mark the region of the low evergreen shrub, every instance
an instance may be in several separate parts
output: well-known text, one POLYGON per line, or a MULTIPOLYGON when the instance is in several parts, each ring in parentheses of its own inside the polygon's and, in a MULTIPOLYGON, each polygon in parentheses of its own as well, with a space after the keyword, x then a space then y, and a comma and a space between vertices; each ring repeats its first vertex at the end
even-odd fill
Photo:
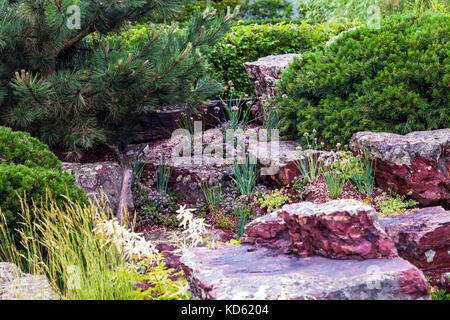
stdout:
POLYGON ((51 152, 47 145, 46 145, 26 132, 14 131, 9 128, 0 126, 0 163, 7 163, 22 164, 28 167, 40 167, 50 169, 61 169, 61 164, 57 157, 51 152))
POLYGON ((5 224, 11 233, 16 234, 16 229, 21 228, 22 217, 20 216, 21 208, 21 197, 32 208, 34 203, 40 205, 41 203, 45 204, 45 195, 48 191, 54 198, 58 204, 62 204, 66 197, 74 201, 80 201, 80 203, 87 203, 87 198, 83 190, 75 186, 75 177, 69 173, 61 171, 61 163, 57 157, 51 152, 47 146, 27 133, 21 132, 17 132, 5 127, 0 127, 0 209, 6 218, 6 221, 0 221, 1 224, 5 224))
POLYGON ((445 128, 450 126, 450 89, 449 60, 450 45, 448 41, 449 27, 449 15, 440 13, 423 13, 391 16, 383 21, 380 29, 370 29, 365 26, 344 34, 327 48, 304 54, 301 59, 295 59, 283 73, 282 78, 277 87, 279 94, 276 101, 280 113, 282 133, 291 138, 301 138, 304 133, 316 129, 321 140, 331 144, 348 142, 353 133, 360 131, 383 131, 403 134, 413 131, 445 128))

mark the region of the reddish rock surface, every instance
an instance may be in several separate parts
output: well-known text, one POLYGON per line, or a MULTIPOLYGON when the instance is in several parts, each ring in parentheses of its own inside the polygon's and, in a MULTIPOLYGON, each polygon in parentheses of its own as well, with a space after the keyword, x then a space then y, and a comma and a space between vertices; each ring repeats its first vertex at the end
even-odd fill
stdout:
POLYGON ((423 271, 427 277, 428 275, 432 280, 432 284, 450 291, 450 211, 446 211, 441 207, 432 207, 423 209, 407 214, 380 218, 380 224, 394 241, 401 257, 409 261, 423 271))
POLYGON ((318 255, 335 259, 368 259, 397 257, 397 252, 394 243, 380 226, 377 221, 377 214, 374 208, 355 200, 336 200, 318 205, 310 202, 306 202, 283 206, 281 210, 255 220, 248 225, 246 229, 248 237, 244 242, 261 247, 277 248, 285 253, 293 253, 299 256, 307 256, 318 255))
MULTIPOLYGON (((173 136, 173 138, 156 141, 148 144, 143 151, 144 154, 140 160, 146 164, 146 167, 143 174, 143 183, 148 186, 156 187, 158 169, 163 158, 170 171, 169 187, 174 190, 182 194, 184 199, 190 203, 194 203, 204 198, 202 187, 218 185, 228 180, 231 173, 229 166, 220 155, 216 155, 212 152, 206 154, 210 145, 220 144, 220 139, 224 140, 222 134, 218 129, 212 129, 204 132, 200 131, 193 137, 193 140, 198 139, 200 150, 194 150, 194 145, 183 136, 173 136)), ((136 154, 142 149, 143 145, 133 145, 128 148, 129 153, 136 154)))
POLYGON ((281 78, 281 71, 287 68, 288 64, 293 61, 294 57, 301 57, 301 54, 285 54, 281 55, 264 57, 254 62, 249 62, 245 63, 245 66, 250 82, 255 85, 256 93, 259 102, 252 107, 252 113, 256 118, 260 118, 262 110, 261 109, 262 104, 268 100, 276 96, 275 85, 276 81, 281 78))
MULTIPOLYGON (((96 163, 88 163, 84 164, 78 163, 63 163, 62 167, 63 171, 74 172, 76 180, 76 185, 84 189, 87 194, 92 200, 101 199, 102 193, 106 196, 111 208, 115 213, 117 210, 119 205, 122 188, 122 183, 124 170, 119 164, 112 162, 98 162, 96 163)), ((127 187, 127 191, 129 194, 127 206, 129 210, 133 210, 134 206, 131 194, 131 187, 127 187)))
POLYGON ((246 300, 302 300, 306 299, 335 300, 390 300, 413 299, 430 299, 428 285, 423 273, 407 261, 400 258, 359 260, 335 260, 319 257, 298 258, 291 255, 276 255, 273 250, 265 248, 255 249, 247 245, 229 246, 223 245, 213 249, 205 248, 186 249, 181 259, 182 267, 185 272, 194 299, 229 300, 241 299, 246 300))
POLYGON ((300 153, 297 149, 297 144, 293 141, 283 141, 263 142, 259 142, 254 143, 249 146, 249 154, 258 159, 259 168, 261 169, 260 180, 268 184, 275 184, 281 186, 291 186, 294 182, 295 177, 301 174, 296 162, 300 159, 300 153))
POLYGON ((299 150, 296 142, 292 141, 271 141, 267 142, 261 141, 257 141, 257 142, 250 144, 248 152, 257 159, 258 164, 258 168, 260 172, 259 177, 262 182, 271 185, 276 185, 284 187, 288 187, 293 185, 296 177, 302 175, 301 171, 299 168, 299 162, 302 157, 306 158, 312 155, 316 160, 321 156, 326 159, 329 153, 328 152, 313 150, 299 150))
POLYGON ((436 205, 442 205, 446 208, 450 208, 450 129, 443 129, 433 131, 413 132, 406 135, 401 135, 386 133, 362 132, 354 134, 351 140, 350 147, 355 153, 367 153, 371 159, 376 160, 376 181, 384 189, 403 195, 407 195, 425 206, 436 205))

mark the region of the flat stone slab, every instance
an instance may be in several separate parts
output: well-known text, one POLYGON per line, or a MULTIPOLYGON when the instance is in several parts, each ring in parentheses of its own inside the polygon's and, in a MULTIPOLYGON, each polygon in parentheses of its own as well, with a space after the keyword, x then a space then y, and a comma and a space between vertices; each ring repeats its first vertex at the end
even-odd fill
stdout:
POLYGON ((389 300, 430 299, 428 285, 423 273, 407 261, 400 258, 382 259, 373 259, 361 261, 349 260, 334 260, 316 256, 299 259, 291 255, 276 255, 273 250, 265 248, 255 249, 248 245, 228 246, 222 245, 214 249, 206 248, 194 248, 186 250, 181 259, 182 266, 189 282, 192 294, 194 299, 211 300, 292 300, 296 299, 343 300, 389 300))

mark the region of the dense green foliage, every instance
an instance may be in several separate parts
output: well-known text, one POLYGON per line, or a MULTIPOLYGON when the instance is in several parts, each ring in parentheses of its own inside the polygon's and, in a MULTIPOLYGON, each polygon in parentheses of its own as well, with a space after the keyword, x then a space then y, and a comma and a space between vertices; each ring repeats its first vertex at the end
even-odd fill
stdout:
MULTIPOLYGON (((310 25, 305 23, 299 24, 293 24, 279 23, 274 25, 270 24, 262 25, 240 25, 233 27, 231 31, 227 33, 221 42, 213 47, 209 60, 212 63, 214 72, 224 81, 232 80, 237 92, 243 94, 255 95, 254 87, 248 80, 247 74, 244 66, 245 62, 250 62, 269 55, 274 55, 290 53, 302 53, 317 48, 323 48, 326 42, 333 36, 344 30, 349 28, 355 24, 310 25)), ((229 92, 224 92, 223 97, 229 95, 229 92)))
POLYGON ((294 18, 277 18, 263 19, 249 18, 245 18, 247 19, 243 19, 239 20, 239 24, 240 26, 249 25, 255 25, 276 24, 283 23, 290 24, 300 24, 303 22, 305 22, 304 19, 294 18))
MULTIPOLYGON (((184 6, 180 11, 180 13, 176 16, 176 20, 182 22, 188 21, 192 16, 196 10, 201 9, 199 10, 204 10, 207 8, 208 2, 207 0, 196 0, 184 6)), ((226 0, 216 1, 210 0, 209 5, 214 9, 218 10, 218 12, 226 12, 228 6, 232 9, 240 5, 240 9, 241 14, 245 10, 248 0, 226 0)))
POLYGON ((362 20, 377 19, 377 14, 382 19, 393 14, 405 13, 411 11, 422 12, 430 9, 434 11, 449 12, 450 6, 450 2, 446 0, 304 0, 298 2, 297 10, 301 19, 307 19, 309 23, 340 22, 362 20))
POLYGON ((327 143, 348 142, 352 134, 359 131, 384 131, 404 134, 411 131, 443 128, 450 126, 449 56, 450 46, 448 42, 449 26, 449 14, 428 13, 393 16, 383 21, 380 29, 370 29, 364 26, 358 29, 345 33, 326 49, 305 53, 301 59, 296 59, 285 71, 277 88, 280 95, 276 99, 281 115, 282 132, 291 137, 298 138, 316 128, 321 140, 327 143))
POLYGON ((30 136, 30 134, 23 132, 17 132, 5 127, 0 127, 0 163, 12 164, 22 164, 28 167, 40 167, 48 169, 61 169, 61 164, 57 157, 51 152, 47 145, 44 144, 37 139, 30 136))
POLYGON ((177 16, 176 20, 182 22, 189 20, 195 10, 199 9, 204 10, 207 8, 208 4, 213 8, 218 10, 219 12, 223 12, 227 10, 227 7, 233 8, 239 5, 240 9, 240 16, 245 18, 266 20, 264 19, 283 19, 290 18, 294 13, 294 6, 292 2, 287 0, 209 0, 197 0, 189 4, 185 5, 177 16))
POLYGON ((0 127, 0 207, 7 220, 6 222, 8 227, 11 231, 19 227, 21 206, 19 197, 23 197, 26 202, 32 207, 33 202, 40 203, 48 188, 49 191, 58 202, 62 202, 64 200, 63 196, 67 196, 71 199, 77 201, 87 202, 87 198, 82 189, 74 186, 75 179, 73 175, 61 171, 61 163, 48 147, 36 139, 31 137, 28 133, 18 132, 14 132, 8 128, 0 127))
POLYGON ((293 3, 287 0, 250 0, 246 7, 246 15, 252 18, 269 19, 284 18, 288 18, 292 16, 294 12, 293 9, 294 8, 293 3))
POLYGON ((74 182, 75 178, 69 173, 56 170, 35 167, 31 168, 23 165, 7 164, 0 164, 0 204, 2 211, 7 218, 7 223, 11 231, 20 225, 17 224, 21 219, 18 214, 21 208, 19 196, 23 197, 25 195, 27 202, 31 204, 33 202, 40 203, 42 195, 45 195, 47 187, 56 199, 60 202, 64 200, 63 196, 67 196, 73 200, 87 200, 83 190, 74 186, 74 182))
POLYGON ((175 28, 151 29, 147 42, 139 42, 128 52, 102 40, 92 41, 90 35, 94 33, 102 35, 119 30, 128 23, 152 16, 152 12, 170 13, 188 1, 176 0, 165 1, 155 0, 136 1, 94 0, 81 0, 77 2, 81 12, 80 28, 70 25, 72 1, 0 0, 0 113, 10 126, 28 131, 50 145, 57 145, 76 156, 98 144, 105 143, 125 146, 134 137, 138 136, 136 122, 149 110, 203 100, 219 92, 223 88, 207 71, 206 55, 210 46, 218 42, 229 29, 238 12, 219 15, 214 12, 195 11, 183 33, 173 32, 175 28))

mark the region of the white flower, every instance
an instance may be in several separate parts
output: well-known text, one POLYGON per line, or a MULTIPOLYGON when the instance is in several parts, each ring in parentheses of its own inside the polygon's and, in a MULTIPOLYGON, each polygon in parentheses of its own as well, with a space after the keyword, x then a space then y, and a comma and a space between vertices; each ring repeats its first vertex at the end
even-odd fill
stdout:
POLYGON ((117 218, 109 220, 97 224, 93 231, 98 235, 103 238, 104 243, 103 246, 112 243, 116 248, 120 252, 124 255, 126 259, 130 259, 135 256, 139 259, 144 257, 150 259, 157 255, 158 251, 152 243, 146 241, 144 237, 140 234, 132 232, 125 227, 119 224, 117 218))
POLYGON ((168 297, 171 298, 179 295, 183 296, 187 296, 190 289, 190 287, 187 283, 179 286, 175 285, 174 286, 179 290, 170 296, 168 297))
POLYGON ((186 209, 186 205, 184 205, 180 207, 180 209, 176 211, 178 213, 177 218, 180 222, 180 226, 181 225, 186 229, 188 224, 193 218, 193 213, 191 213, 195 211, 195 209, 186 209))
POLYGON ((203 235, 207 233, 206 227, 210 225, 206 224, 204 219, 200 218, 195 218, 192 212, 196 209, 186 209, 186 205, 182 205, 177 211, 178 215, 177 214, 177 219, 181 221, 180 224, 185 230, 182 232, 186 235, 186 239, 183 240, 181 244, 186 247, 194 247, 203 241, 203 235))

